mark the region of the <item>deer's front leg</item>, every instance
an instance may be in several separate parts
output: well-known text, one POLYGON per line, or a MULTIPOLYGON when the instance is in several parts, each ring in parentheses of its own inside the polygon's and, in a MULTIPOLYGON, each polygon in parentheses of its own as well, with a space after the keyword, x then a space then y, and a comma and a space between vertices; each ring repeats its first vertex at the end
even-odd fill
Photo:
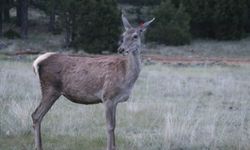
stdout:
POLYGON ((116 108, 117 104, 116 104, 112 101, 110 100, 106 100, 104 104, 105 104, 105 111, 107 127, 107 150, 116 150, 115 139, 115 135, 114 131, 115 133, 116 116, 116 108))

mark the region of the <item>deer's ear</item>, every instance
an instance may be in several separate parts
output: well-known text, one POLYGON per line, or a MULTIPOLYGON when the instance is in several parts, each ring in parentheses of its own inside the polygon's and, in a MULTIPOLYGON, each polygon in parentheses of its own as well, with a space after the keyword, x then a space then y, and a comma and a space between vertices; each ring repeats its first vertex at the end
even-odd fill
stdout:
POLYGON ((152 19, 151 20, 144 23, 139 26, 140 33, 141 32, 147 31, 146 30, 151 23, 156 19, 154 18, 152 19))
POLYGON ((132 27, 125 16, 122 14, 122 19, 123 25, 125 29, 126 30, 131 29, 129 28, 133 28, 132 27))

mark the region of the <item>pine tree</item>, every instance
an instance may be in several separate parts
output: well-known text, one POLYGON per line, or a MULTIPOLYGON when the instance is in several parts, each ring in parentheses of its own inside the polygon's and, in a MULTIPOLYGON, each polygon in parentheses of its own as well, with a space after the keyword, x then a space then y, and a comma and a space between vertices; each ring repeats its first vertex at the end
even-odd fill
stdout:
POLYGON ((212 38, 221 40, 225 40, 240 39, 244 37, 246 31, 248 19, 247 16, 247 12, 249 11, 247 3, 249 3, 249 0, 182 0, 187 9, 187 11, 191 17, 191 30, 192 34, 196 37, 208 38, 212 38))
POLYGON ((21 1, 20 4, 20 6, 19 6, 21 10, 21 17, 20 15, 21 19, 21 37, 25 39, 28 38, 28 0, 18 0, 21 1))
POLYGON ((245 27, 246 32, 250 33, 250 1, 248 0, 247 3, 247 18, 246 22, 245 27))
POLYGON ((247 18, 247 8, 246 1, 244 0, 219 0, 221 1, 217 1, 213 17, 214 21, 214 35, 216 39, 225 40, 240 39, 244 37, 245 35, 245 26, 247 18))
POLYGON ((4 3, 4 7, 3 11, 4 19, 5 22, 9 22, 10 20, 10 15, 11 1, 9 0, 1 0, 5 2, 2 3, 4 3))
POLYGON ((0 1, 0 37, 2 37, 3 33, 2 29, 3 31, 3 16, 2 18, 3 12, 2 14, 3 10, 3 3, 4 2, 0 1))
POLYGON ((181 45, 189 43, 191 39, 191 36, 189 30, 189 25, 190 19, 189 15, 185 12, 185 8, 181 3, 179 7, 180 8, 175 8, 175 7, 171 2, 170 0, 166 0, 161 3, 159 7, 155 9, 154 14, 153 14, 156 18, 157 19, 153 26, 146 35, 146 39, 150 41, 153 41, 169 45, 181 45))
POLYGON ((63 6, 61 11, 60 20, 62 21, 64 29, 66 30, 66 41, 68 41, 68 45, 77 48, 83 48, 86 52, 93 53, 100 53, 103 51, 115 51, 117 47, 117 42, 119 37, 120 31, 120 13, 118 9, 117 4, 115 0, 72 0, 62 4, 63 6))
POLYGON ((56 7, 57 5, 56 0, 48 0, 50 1, 46 1, 46 8, 45 12, 49 15, 49 19, 48 30, 53 33, 55 32, 56 16, 57 7, 56 7))

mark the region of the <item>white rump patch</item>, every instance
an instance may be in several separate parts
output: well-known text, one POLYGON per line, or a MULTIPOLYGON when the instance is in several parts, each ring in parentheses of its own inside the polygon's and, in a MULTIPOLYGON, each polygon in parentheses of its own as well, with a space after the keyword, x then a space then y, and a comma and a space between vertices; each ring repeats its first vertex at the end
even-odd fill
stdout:
POLYGON ((39 63, 43 61, 49 57, 54 54, 57 54, 54 52, 47 52, 47 53, 40 55, 33 63, 33 68, 36 75, 38 75, 39 63))

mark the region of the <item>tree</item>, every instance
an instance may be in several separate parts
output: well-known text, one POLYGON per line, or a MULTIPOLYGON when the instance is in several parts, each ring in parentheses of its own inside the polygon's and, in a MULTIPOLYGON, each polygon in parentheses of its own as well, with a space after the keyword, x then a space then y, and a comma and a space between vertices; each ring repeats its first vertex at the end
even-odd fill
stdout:
POLYGON ((23 0, 17 0, 16 9, 16 24, 17 26, 21 26, 21 21, 22 23, 21 17, 22 13, 21 12, 21 7, 22 3, 21 5, 22 1, 23 0))
POLYGON ((17 17, 16 24, 21 27, 21 38, 25 39, 28 38, 28 7, 29 1, 27 0, 17 0, 16 9, 16 13, 17 17))
POLYGON ((146 39, 150 41, 153 41, 169 45, 180 45, 187 44, 189 43, 191 39, 191 35, 189 31, 189 27, 190 19, 189 15, 185 12, 185 8, 182 4, 177 8, 172 4, 170 0, 166 0, 161 3, 159 7, 156 8, 153 14, 156 18, 157 19, 156 21, 146 35, 146 39))
POLYGON ((21 37, 25 39, 27 38, 28 34, 28 0, 19 0, 19 4, 18 8, 19 7, 20 14, 19 18, 20 16, 21 26, 21 37))
POLYGON ((48 30, 48 31, 54 33, 56 29, 56 16, 58 12, 58 2, 62 2, 62 0, 56 1, 58 0, 37 0, 32 2, 32 5, 41 10, 45 12, 48 17, 49 15, 48 30))
POLYGON ((250 1, 248 0, 247 3, 246 7, 247 5, 247 18, 245 26, 245 29, 247 33, 250 33, 250 1))
POLYGON ((4 2, 0 1, 0 37, 2 37, 3 33, 2 29, 3 27, 3 16, 2 18, 3 14, 2 11, 3 13, 3 3, 4 2))
MULTIPOLYGON (((59 31, 57 27, 57 22, 56 17, 58 14, 59 10, 58 6, 59 7, 64 6, 66 5, 62 3, 68 3, 67 1, 63 0, 32 0, 31 2, 30 0, 30 5, 31 5, 36 8, 45 12, 45 14, 49 17, 48 26, 48 31, 53 33, 57 33, 55 32, 59 31), (63 4, 60 4, 61 3, 63 4)), ((59 9, 64 10, 65 9, 61 8, 59 9)), ((71 0, 69 0, 70 3, 71 0)))
POLYGON ((191 20, 191 31, 194 36, 198 37, 213 38, 221 40, 225 40, 240 39, 245 36, 247 20, 247 11, 249 11, 246 4, 249 3, 249 0, 182 0, 187 9, 187 11, 190 15, 192 19, 191 20))
POLYGON ((10 20, 10 12, 9 11, 11 7, 11 1, 9 0, 3 0, 4 2, 4 7, 3 11, 4 19, 5 22, 9 22, 10 20))
POLYGON ((56 2, 55 0, 50 0, 49 3, 48 7, 49 9, 49 22, 48 29, 50 32, 54 32, 55 30, 55 24, 56 10, 56 5, 57 7, 56 2))
MULTIPOLYGON (((74 38, 71 37, 73 34, 72 30, 74 25, 72 24, 74 19, 76 18, 72 18, 76 15, 73 14, 78 14, 79 11, 77 6, 79 6, 79 0, 60 0, 58 4, 59 6, 58 12, 59 16, 59 20, 61 27, 64 29, 65 33, 65 40, 64 45, 65 47, 69 47, 72 42, 72 39, 74 38), (71 14, 72 16, 72 17, 70 16, 71 14)), ((75 24, 75 21, 74 22, 75 24)))
POLYGON ((67 45, 77 48, 82 48, 86 51, 92 53, 100 53, 103 51, 115 51, 117 46, 117 42, 120 32, 120 13, 118 9, 117 4, 115 0, 69 0, 66 2, 63 0, 61 4, 62 9, 59 14, 59 18, 66 32, 65 40, 67 45))
POLYGON ((246 4, 245 6, 246 1, 244 0, 220 0, 219 2, 218 0, 214 13, 214 26, 215 26, 214 30, 214 34, 216 39, 224 40, 239 39, 243 38, 245 34, 245 26, 247 18, 247 13, 246 4))

